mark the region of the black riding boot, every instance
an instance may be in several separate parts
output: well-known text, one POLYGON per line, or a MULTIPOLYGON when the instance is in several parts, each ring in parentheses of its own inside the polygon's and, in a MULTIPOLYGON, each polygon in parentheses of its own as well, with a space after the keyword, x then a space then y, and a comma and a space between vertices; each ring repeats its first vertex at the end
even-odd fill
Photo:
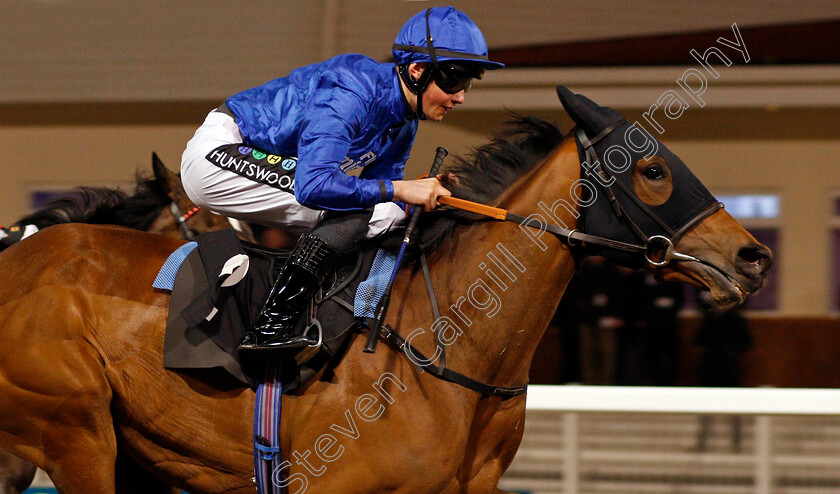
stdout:
POLYGON ((311 296, 320 286, 326 276, 327 272, 338 258, 338 252, 317 236, 308 234, 295 248, 275 283, 261 312, 250 332, 246 333, 239 346, 240 357, 250 353, 264 355, 287 353, 293 355, 305 347, 316 342, 300 332, 306 328, 298 328, 298 324, 303 313, 308 306, 311 296))

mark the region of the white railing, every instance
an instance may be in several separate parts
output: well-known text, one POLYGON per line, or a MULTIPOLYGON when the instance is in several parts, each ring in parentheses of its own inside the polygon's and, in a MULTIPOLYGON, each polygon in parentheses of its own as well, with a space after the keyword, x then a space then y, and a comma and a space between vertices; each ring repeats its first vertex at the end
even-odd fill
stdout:
POLYGON ((576 494, 595 492, 686 492, 739 492, 759 494, 840 492, 840 390, 820 389, 629 387, 565 385, 561 386, 535 386, 529 388, 527 407, 528 413, 522 447, 502 483, 503 488, 539 494, 549 493, 576 494), (744 447, 735 453, 715 446, 698 450, 695 445, 699 419, 693 416, 746 416, 744 447))

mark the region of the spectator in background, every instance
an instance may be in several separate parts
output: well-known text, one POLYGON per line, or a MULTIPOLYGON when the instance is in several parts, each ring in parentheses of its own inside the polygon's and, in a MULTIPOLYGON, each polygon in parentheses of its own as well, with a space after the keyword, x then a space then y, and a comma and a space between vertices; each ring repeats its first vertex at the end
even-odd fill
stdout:
POLYGON ((589 325, 591 321, 590 295, 589 294, 591 283, 586 274, 582 272, 574 276, 565 291, 551 322, 558 330, 561 348, 561 365, 559 379, 559 383, 580 383, 590 384, 591 372, 584 376, 584 366, 590 364, 584 360, 590 359, 589 352, 585 351, 582 341, 582 335, 586 332, 591 332, 589 325))
MULTIPOLYGON (((740 307, 721 313, 716 313, 709 310, 710 304, 708 291, 698 293, 698 306, 703 312, 703 318, 695 340, 696 345, 702 348, 702 354, 699 370, 700 386, 717 387, 738 387, 742 385, 741 361, 743 356, 752 346, 752 340, 746 320, 740 312, 740 307)), ((701 420, 697 446, 697 451, 705 451, 711 428, 712 416, 701 416, 701 420)), ((739 452, 741 445, 741 416, 732 416, 731 444, 733 452, 739 452)))
POLYGON ((676 384, 677 367, 679 347, 679 330, 678 315, 684 303, 684 286, 677 282, 657 281, 652 273, 646 272, 642 274, 643 293, 639 321, 639 339, 637 343, 639 364, 645 367, 639 371, 644 376, 642 384, 658 386, 672 386, 676 384))
POLYGON ((580 275, 578 306, 582 308, 578 323, 580 337, 582 381, 586 384, 608 385, 616 383, 617 378, 621 378, 622 352, 622 337, 635 320, 634 307, 638 290, 633 287, 634 271, 613 265, 600 257, 590 257, 583 262, 580 275))
POLYGON ((615 364, 615 385, 640 385, 644 384, 646 360, 646 347, 644 329, 641 324, 644 289, 642 280, 645 273, 618 267, 613 281, 609 280, 613 293, 607 323, 614 324, 616 335, 615 364))

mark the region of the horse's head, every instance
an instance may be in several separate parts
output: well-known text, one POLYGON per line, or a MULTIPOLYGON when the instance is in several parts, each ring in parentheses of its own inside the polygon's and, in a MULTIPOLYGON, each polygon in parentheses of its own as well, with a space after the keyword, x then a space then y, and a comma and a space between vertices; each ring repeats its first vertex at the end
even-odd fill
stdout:
POLYGON ((198 207, 189 199, 185 192, 179 175, 170 171, 154 152, 152 158, 152 166, 156 180, 172 201, 170 207, 166 209, 171 211, 171 215, 162 215, 166 219, 148 230, 153 233, 179 235, 189 239, 196 234, 212 231, 234 228, 239 238, 246 241, 255 242, 255 238, 249 226, 245 223, 219 215, 198 207))
POLYGON ((765 284, 765 273, 773 261, 771 252, 738 224, 680 159, 638 124, 630 124, 618 111, 600 106, 583 96, 574 94, 564 87, 557 87, 558 94, 565 109, 577 125, 576 132, 582 166, 581 177, 590 183, 589 196, 582 198, 579 228, 587 234, 639 246, 637 251, 590 246, 592 252, 625 266, 638 267, 642 264, 658 271, 663 278, 685 281, 709 289, 714 307, 724 310, 744 301, 747 295, 760 289, 765 284))

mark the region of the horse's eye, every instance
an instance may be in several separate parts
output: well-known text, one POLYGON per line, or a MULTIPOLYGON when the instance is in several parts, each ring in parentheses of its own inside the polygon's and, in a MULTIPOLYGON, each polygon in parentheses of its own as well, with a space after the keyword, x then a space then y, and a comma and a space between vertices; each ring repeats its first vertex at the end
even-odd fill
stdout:
POLYGON ((659 180, 665 178, 664 170, 659 166, 652 166, 643 171, 643 175, 650 180, 659 180))

